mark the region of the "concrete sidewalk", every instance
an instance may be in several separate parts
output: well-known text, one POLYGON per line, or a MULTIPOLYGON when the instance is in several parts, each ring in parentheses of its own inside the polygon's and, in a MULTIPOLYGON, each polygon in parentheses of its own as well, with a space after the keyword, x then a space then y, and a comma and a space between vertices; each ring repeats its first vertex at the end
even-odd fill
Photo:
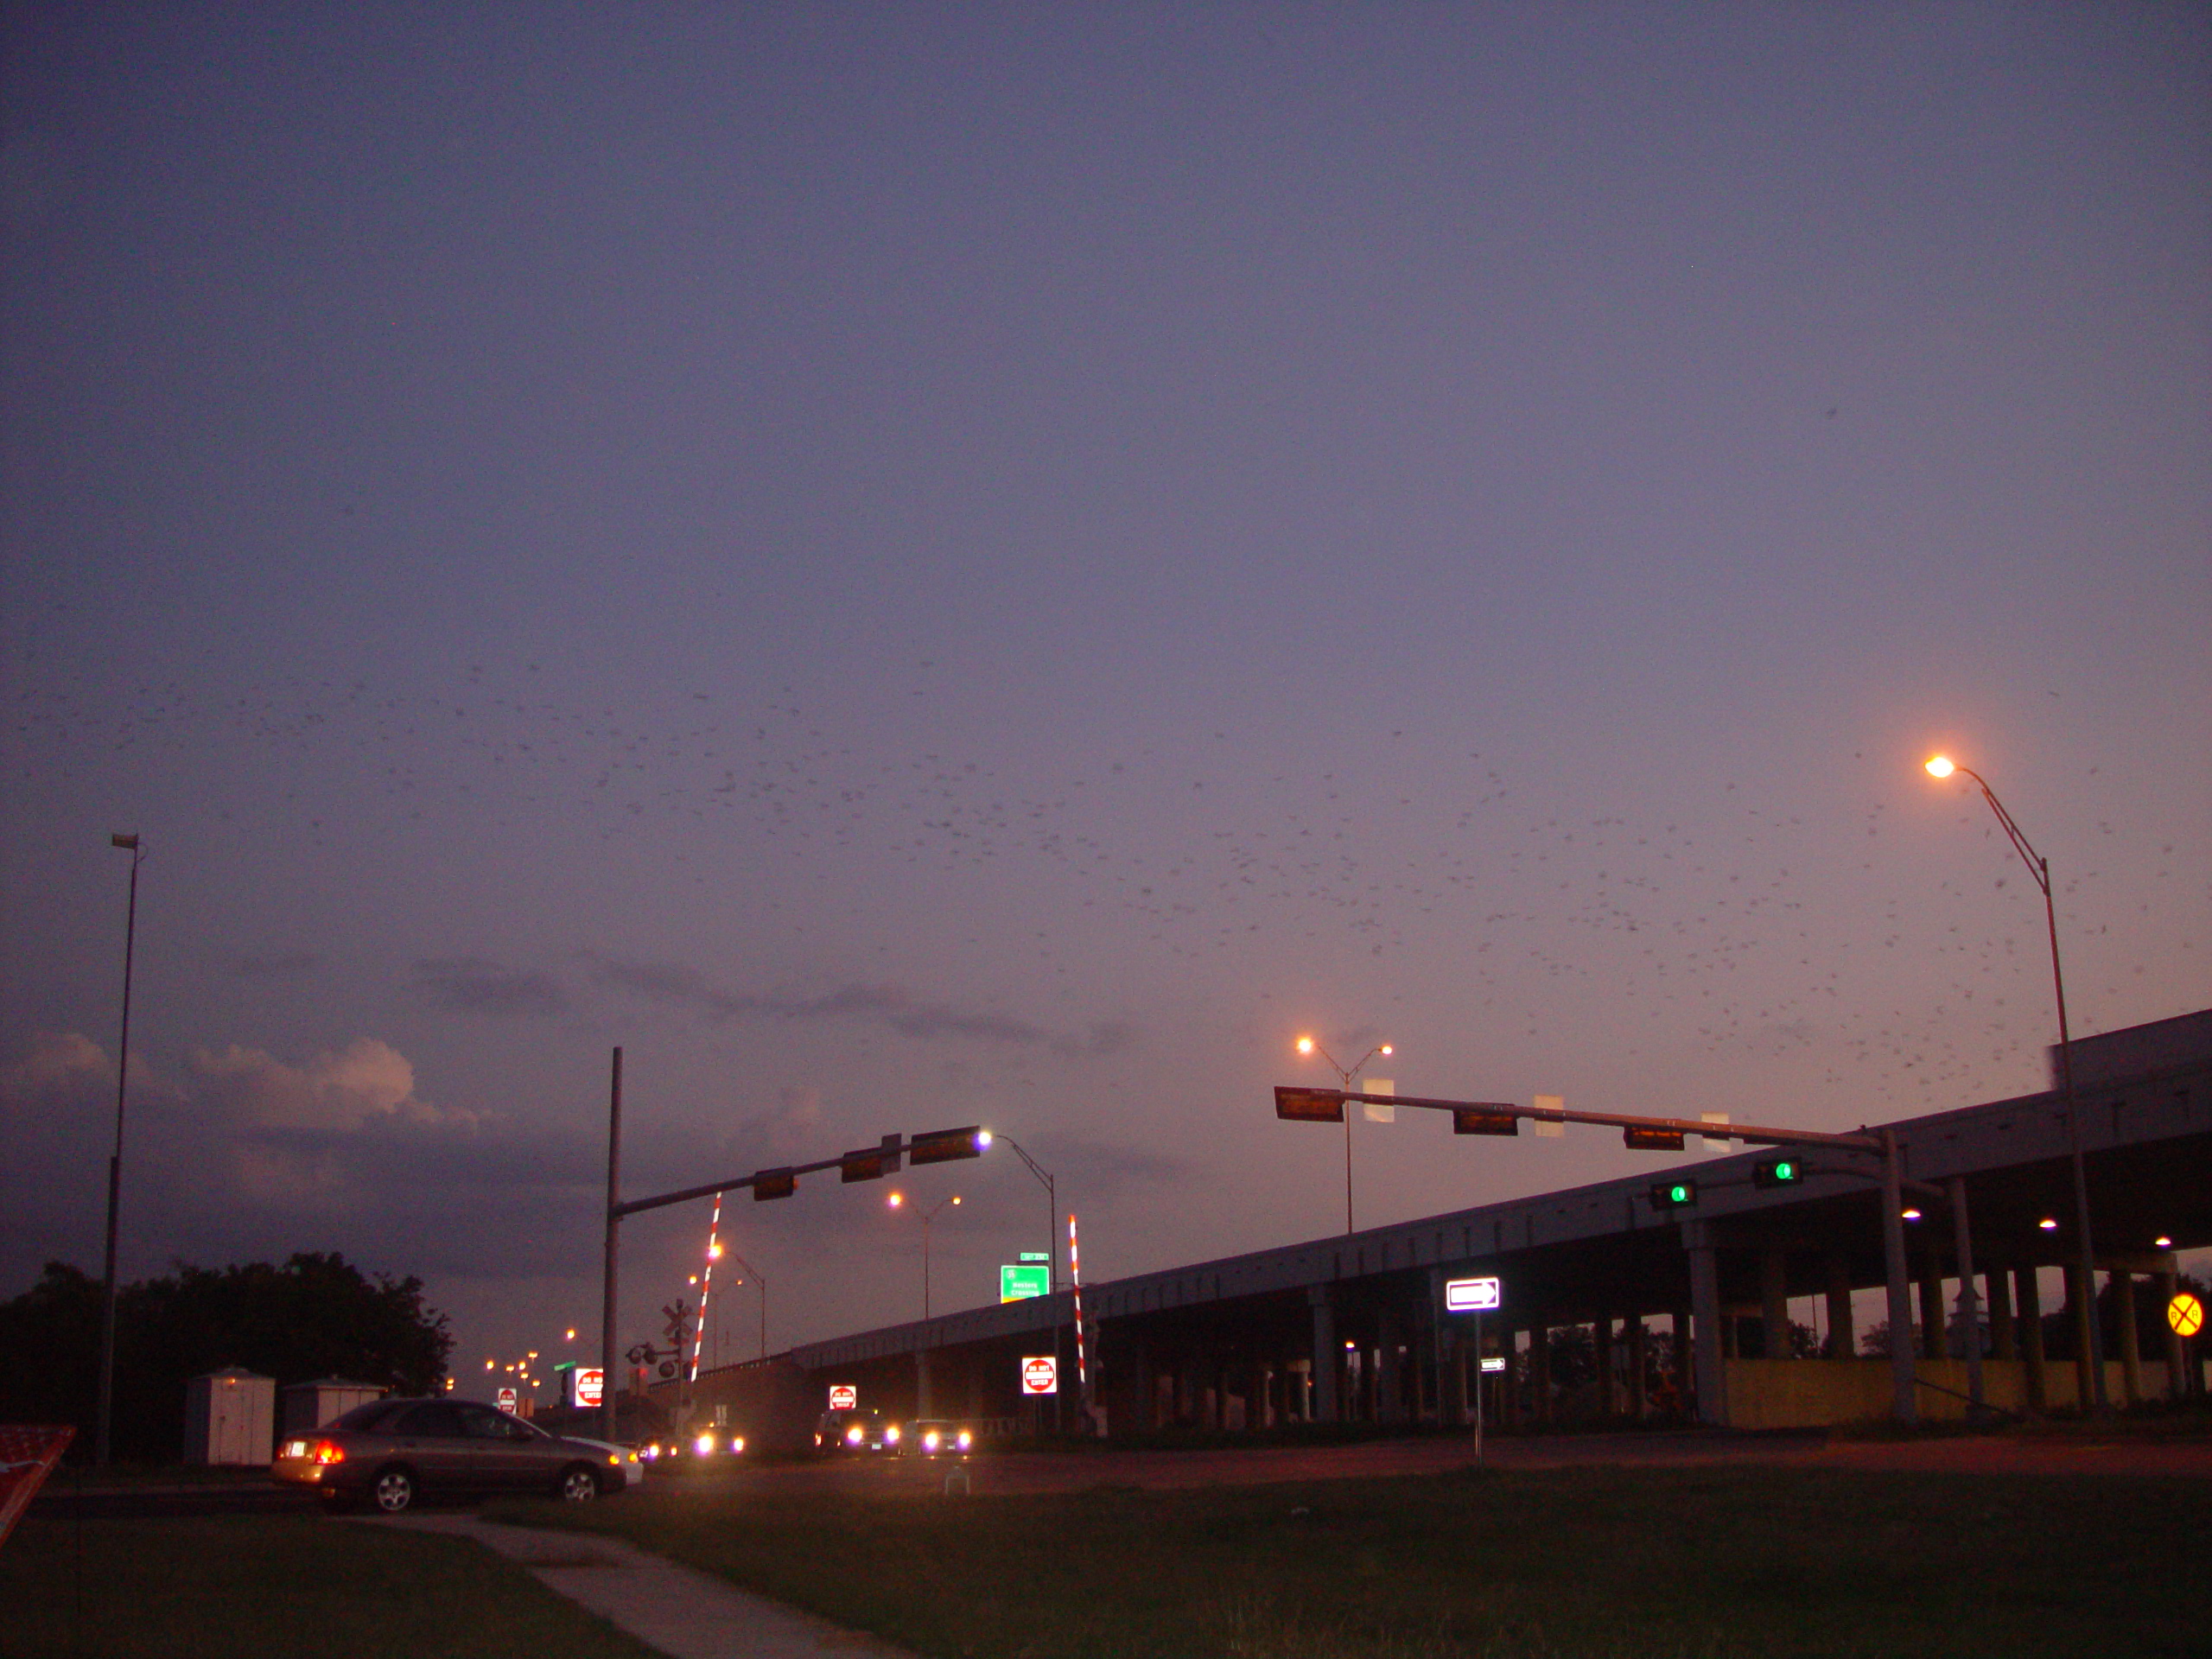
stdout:
POLYGON ((847 1630, 688 1567, 652 1555, 620 1540, 589 1533, 540 1530, 488 1522, 470 1513, 420 1515, 372 1522, 474 1540, 523 1567, 554 1592, 578 1604, 672 1659, 815 1659, 830 1653, 864 1659, 913 1659, 909 1652, 861 1633, 847 1630))

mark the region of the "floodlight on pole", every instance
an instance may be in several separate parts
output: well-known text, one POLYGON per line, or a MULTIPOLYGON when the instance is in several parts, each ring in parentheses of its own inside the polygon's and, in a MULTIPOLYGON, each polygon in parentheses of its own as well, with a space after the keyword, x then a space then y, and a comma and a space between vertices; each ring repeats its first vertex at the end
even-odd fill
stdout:
MULTIPOLYGON (((1295 1039, 1294 1049, 1301 1057, 1317 1054, 1339 1078, 1347 1093, 1354 1090, 1354 1079, 1359 1076, 1367 1063, 1376 1057, 1390 1057, 1394 1052, 1394 1046, 1387 1042, 1374 1045, 1357 1063, 1348 1068, 1340 1065, 1323 1045, 1310 1034, 1302 1034, 1295 1039)), ((1344 1128, 1346 1232, 1349 1236, 1354 1230, 1351 1113, 1342 1116, 1344 1128)))
POLYGON ((2100 1414, 2108 1408, 2100 1323, 2095 1313, 2094 1256, 2084 1158, 2070 1052, 2070 1039, 2049 862, 2037 853, 1986 780, 1973 770, 1937 753, 1924 763, 1924 771, 1939 781, 1959 773, 1974 781, 2044 896, 2059 1031, 2062 1090, 2065 1104, 2075 1200, 2080 1282, 2076 1297, 2075 1338, 2077 1367, 2089 1371, 2088 1395, 2100 1414))

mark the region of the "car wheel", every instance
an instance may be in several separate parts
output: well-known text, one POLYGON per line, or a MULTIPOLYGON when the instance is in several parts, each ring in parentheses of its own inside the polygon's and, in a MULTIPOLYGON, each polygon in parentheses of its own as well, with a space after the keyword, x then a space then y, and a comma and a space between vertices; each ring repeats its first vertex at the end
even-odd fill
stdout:
POLYGON ((557 1488, 557 1494, 563 1501, 575 1503, 590 1501, 599 1495, 599 1488, 596 1475, 589 1467, 577 1464, 563 1472, 557 1488))
POLYGON ((373 1481, 371 1489, 377 1509, 385 1514, 397 1515, 410 1508, 416 1495, 416 1484, 412 1472, 404 1467, 393 1466, 380 1471, 373 1481))

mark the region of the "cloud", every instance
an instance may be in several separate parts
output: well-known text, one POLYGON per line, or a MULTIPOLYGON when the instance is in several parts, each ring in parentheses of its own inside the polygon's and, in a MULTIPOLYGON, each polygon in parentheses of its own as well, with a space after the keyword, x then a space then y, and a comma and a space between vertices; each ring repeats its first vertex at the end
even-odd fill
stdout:
POLYGON ((713 1021, 758 1017, 791 1021, 841 1020, 877 1026, 917 1041, 963 1040, 1051 1052, 1071 1058, 1116 1054, 1135 1046, 1136 1028, 1126 1020, 1096 1022, 1080 1033, 1057 1033, 1017 1017, 922 1000, 893 985, 849 983, 810 997, 750 995, 715 988, 695 970, 680 965, 596 959, 592 974, 595 981, 668 1007, 689 1009, 713 1021))
POLYGON ((474 1125, 475 1114, 438 1108, 415 1095, 413 1065, 390 1044, 360 1037, 339 1052, 319 1053, 300 1066, 290 1065, 260 1050, 233 1044, 220 1052, 197 1050, 188 1065, 204 1094, 222 1108, 226 1119, 239 1128, 353 1132, 382 1121, 474 1125))
POLYGON ((499 1017, 556 1015, 566 1011, 569 998, 558 982, 548 975, 507 968, 477 957, 422 959, 413 964, 416 987, 436 1006, 453 1011, 499 1017))
POLYGON ((49 1099, 77 1096, 92 1082, 113 1083, 111 1063, 99 1045, 79 1033, 41 1033, 33 1035, 29 1053, 0 1072, 0 1103, 11 1109, 49 1099))

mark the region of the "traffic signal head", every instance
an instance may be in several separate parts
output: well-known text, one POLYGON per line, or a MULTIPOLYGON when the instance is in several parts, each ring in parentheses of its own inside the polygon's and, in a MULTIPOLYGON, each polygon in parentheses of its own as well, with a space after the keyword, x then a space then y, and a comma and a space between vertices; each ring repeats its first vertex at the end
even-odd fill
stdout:
POLYGON ((1764 1159, 1754 1166, 1753 1181, 1756 1187, 1772 1188, 1795 1185, 1802 1183, 1804 1174, 1803 1164, 1793 1155, 1764 1159))
POLYGON ((755 1201, 789 1198, 795 1192, 796 1179, 792 1169, 786 1167, 758 1172, 753 1178, 752 1189, 755 1201))
POLYGON ((880 1179, 898 1171, 899 1154, 896 1148, 876 1147, 844 1154, 840 1160, 841 1180, 847 1184, 880 1179))
POLYGON ((1654 1182, 1649 1188, 1649 1201, 1655 1210, 1664 1211, 1694 1206, 1697 1200, 1697 1185, 1694 1179, 1684 1178, 1669 1181, 1654 1182))
POLYGON ((1475 1108, 1455 1108, 1452 1112, 1452 1132, 1456 1135, 1471 1135, 1517 1136, 1519 1116, 1508 1109, 1487 1110, 1475 1108))
POLYGON ((988 1132, 976 1126, 917 1135, 908 1142, 906 1154, 910 1165, 919 1166, 979 1156, 988 1147, 991 1138, 988 1132))
POLYGON ((1344 1116, 1344 1101, 1339 1091, 1280 1086, 1274 1090, 1278 1118, 1297 1121, 1343 1122, 1344 1116))
POLYGON ((1682 1133, 1661 1128, 1638 1126, 1628 1126, 1624 1128, 1624 1146, 1630 1149, 1680 1151, 1684 1149, 1685 1139, 1682 1133))

